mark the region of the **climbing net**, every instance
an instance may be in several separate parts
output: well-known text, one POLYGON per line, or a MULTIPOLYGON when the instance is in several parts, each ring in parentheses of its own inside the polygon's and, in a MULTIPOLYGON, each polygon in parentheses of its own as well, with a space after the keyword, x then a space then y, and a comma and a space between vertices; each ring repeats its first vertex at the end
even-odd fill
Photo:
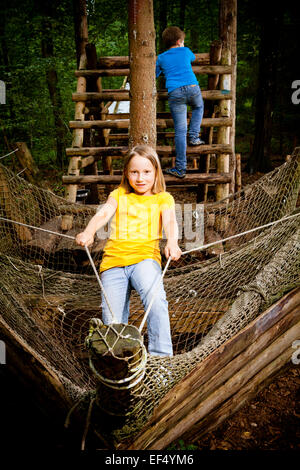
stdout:
MULTIPOLYGON (((0 302, 2 319, 51 368, 58 374, 69 396, 75 402, 97 396, 100 413, 111 413, 111 429, 101 430, 108 440, 118 441, 132 437, 147 421, 163 396, 209 354, 243 328, 261 312, 290 290, 299 285, 300 263, 299 215, 297 204, 300 182, 300 148, 294 151, 290 160, 239 192, 219 202, 206 204, 202 208, 204 241, 198 249, 186 250, 184 237, 180 242, 183 251, 187 251, 178 262, 171 262, 163 278, 168 301, 174 356, 170 358, 145 356, 147 344, 147 329, 143 328, 141 341, 136 339, 140 349, 129 349, 128 358, 116 367, 116 377, 111 376, 111 360, 118 359, 118 334, 108 349, 112 353, 95 372, 96 357, 95 350, 108 341, 108 331, 101 332, 101 322, 91 319, 101 319, 101 296, 99 285, 86 250, 76 245, 74 239, 95 213, 96 207, 70 203, 48 191, 30 184, 0 164, 0 302), (63 231, 62 226, 65 216, 72 220, 71 230, 63 231), (129 374, 130 380, 124 381, 125 373, 129 374)), ((138 295, 132 292, 130 325, 137 331, 144 317, 144 310, 138 295)), ((105 239, 97 237, 90 251, 94 266, 98 269, 101 261, 105 239)), ((197 211, 191 206, 190 213, 194 227, 197 223, 197 211)))

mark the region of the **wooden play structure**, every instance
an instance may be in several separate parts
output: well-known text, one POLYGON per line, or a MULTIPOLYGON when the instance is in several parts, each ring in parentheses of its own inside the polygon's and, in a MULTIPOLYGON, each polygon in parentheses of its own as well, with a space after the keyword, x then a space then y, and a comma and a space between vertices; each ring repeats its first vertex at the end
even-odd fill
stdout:
MULTIPOLYGON (((77 88, 72 97, 75 104, 75 117, 69 124, 73 132, 72 147, 65 150, 70 159, 67 175, 63 176, 63 182, 66 186, 66 199, 75 203, 78 186, 89 187, 91 192, 87 203, 98 203, 96 185, 112 187, 120 182, 120 166, 113 165, 116 159, 122 159, 128 150, 129 127, 131 123, 130 113, 118 113, 118 102, 131 102, 133 91, 124 85, 134 79, 133 74, 139 73, 127 57, 97 57, 94 45, 88 43, 87 23, 84 14, 81 19, 82 24, 81 33, 82 52, 78 68, 75 72, 77 79, 77 88), (102 77, 125 77, 121 89, 104 89, 102 85, 102 77), (98 161, 102 161, 102 170, 98 168, 98 161), (115 111, 111 112, 113 102, 115 111)), ((235 130, 236 48, 235 44, 236 11, 229 11, 231 2, 224 2, 220 25, 220 39, 213 42, 208 53, 196 53, 196 59, 192 66, 196 76, 207 75, 207 89, 202 89, 205 111, 202 128, 207 144, 195 147, 187 147, 188 168, 186 178, 182 181, 170 176, 165 177, 167 186, 186 190, 192 187, 197 190, 197 202, 207 201, 208 185, 213 185, 215 200, 220 200, 236 190, 236 161, 234 144, 235 130)), ((156 112, 156 122, 157 134, 156 149, 161 159, 162 169, 169 165, 175 156, 173 121, 169 112, 156 112)), ((152 100, 167 101, 167 91, 164 89, 158 89, 152 100)), ((139 113, 143 113, 142 105, 139 113)))
MULTIPOLYGON (((203 204, 204 245, 186 252, 179 263, 171 263, 164 280, 169 307, 174 356, 163 357, 147 354, 148 334, 143 322, 145 313, 140 298, 133 291, 130 306, 130 324, 103 325, 99 285, 95 276, 101 261, 105 239, 99 236, 91 248, 92 262, 87 257, 88 250, 78 249, 74 236, 85 227, 96 211, 99 185, 107 191, 120 182, 121 168, 116 162, 124 157, 132 143, 131 113, 118 113, 118 102, 133 102, 135 90, 125 85, 134 72, 129 57, 97 57, 95 46, 88 43, 86 13, 81 15, 77 88, 74 94, 75 118, 69 123, 73 133, 72 147, 65 150, 70 159, 68 174, 62 177, 66 188, 66 199, 62 198, 23 179, 0 164, 0 275, 2 282, 0 293, 0 335, 6 345, 8 354, 7 367, 30 392, 33 399, 58 428, 68 427, 90 449, 163 450, 179 438, 191 441, 214 429, 266 385, 293 356, 293 343, 300 335, 299 236, 300 147, 296 149, 285 163, 241 190, 237 178, 239 167, 234 147, 236 62, 235 42, 236 0, 221 1, 220 39, 211 44, 210 52, 197 54, 193 67, 195 74, 207 75, 207 89, 202 90, 206 111, 202 126, 208 140, 208 144, 187 149, 189 161, 187 176, 182 180, 166 176, 168 188, 184 191, 197 188, 197 202, 207 202, 209 185, 214 190, 215 202, 203 204), (125 77, 121 89, 103 89, 102 77, 125 77), (86 204, 77 204, 78 189, 83 187, 90 190, 86 204)), ((163 169, 175 155, 173 123, 167 110, 156 113, 157 147, 163 169)), ((167 100, 167 91, 159 89, 153 100, 167 100)), ((27 150, 19 145, 23 157, 27 150)))

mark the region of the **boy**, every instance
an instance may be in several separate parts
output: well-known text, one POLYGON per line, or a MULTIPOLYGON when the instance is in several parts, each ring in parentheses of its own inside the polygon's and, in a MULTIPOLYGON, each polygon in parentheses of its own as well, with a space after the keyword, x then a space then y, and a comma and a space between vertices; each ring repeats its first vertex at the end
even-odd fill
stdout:
POLYGON ((174 25, 165 29, 162 35, 163 40, 168 50, 157 57, 156 68, 156 77, 163 73, 166 79, 166 85, 168 92, 168 98, 170 109, 174 123, 175 135, 176 160, 175 167, 165 171, 168 174, 180 178, 184 178, 186 174, 186 152, 187 120, 187 104, 191 105, 192 111, 192 115, 189 127, 189 145, 200 145, 205 143, 199 137, 200 127, 204 111, 202 95, 197 79, 192 69, 191 62, 195 61, 195 56, 189 48, 184 46, 185 33, 179 28, 174 25))

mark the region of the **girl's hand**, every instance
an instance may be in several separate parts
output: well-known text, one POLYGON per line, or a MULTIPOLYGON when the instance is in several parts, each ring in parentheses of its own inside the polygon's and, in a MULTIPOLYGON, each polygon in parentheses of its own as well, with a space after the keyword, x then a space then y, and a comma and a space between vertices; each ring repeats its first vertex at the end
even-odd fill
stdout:
POLYGON ((167 242, 167 244, 165 247, 165 255, 167 259, 168 259, 170 256, 172 260, 177 261, 181 256, 182 252, 178 245, 178 243, 176 242, 170 243, 172 242, 167 242))
POLYGON ((90 246, 94 241, 94 236, 93 236, 87 232, 86 233, 85 231, 78 234, 77 233, 76 239, 76 243, 81 246, 90 246))

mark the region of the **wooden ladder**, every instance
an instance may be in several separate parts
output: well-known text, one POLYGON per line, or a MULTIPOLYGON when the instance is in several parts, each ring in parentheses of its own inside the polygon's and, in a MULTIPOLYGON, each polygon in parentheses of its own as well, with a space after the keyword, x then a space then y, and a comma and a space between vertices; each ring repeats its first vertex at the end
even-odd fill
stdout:
MULTIPOLYGON (((77 78, 77 91, 71 96, 75 104, 75 119, 68 124, 73 131, 72 147, 66 149, 66 154, 70 159, 67 175, 61 179, 66 186, 66 199, 75 203, 78 185, 117 185, 121 179, 121 172, 113 169, 112 160, 119 158, 123 159, 128 150, 128 129, 130 117, 128 113, 109 113, 108 107, 113 102, 130 101, 129 91, 125 89, 102 89, 101 77, 129 76, 129 57, 120 56, 118 57, 101 57, 97 64, 97 68, 88 68, 74 71, 77 78), (97 162, 102 159, 104 171, 97 171, 97 162)), ((188 165, 186 178, 182 180, 166 175, 165 179, 167 186, 188 188, 192 185, 215 185, 215 195, 217 201, 227 196, 234 186, 234 150, 230 144, 229 132, 232 126, 231 107, 232 94, 230 87, 232 68, 230 64, 230 54, 228 50, 222 50, 222 43, 213 43, 210 52, 197 54, 192 66, 195 74, 208 75, 208 89, 202 91, 205 109, 209 111, 210 116, 204 115, 201 127, 209 138, 209 144, 193 147, 187 147, 187 158, 193 162, 192 168, 188 165), (216 166, 215 171, 210 171, 210 155, 215 155, 216 166), (199 158, 203 163, 203 155, 206 160, 204 172, 199 169, 199 158)), ((157 152, 161 159, 162 165, 165 158, 175 158, 174 135, 171 114, 167 112, 157 112, 157 152)), ((157 100, 167 100, 167 90, 157 90, 157 100)), ((65 229, 70 229, 70 223, 66 223, 65 229)))

